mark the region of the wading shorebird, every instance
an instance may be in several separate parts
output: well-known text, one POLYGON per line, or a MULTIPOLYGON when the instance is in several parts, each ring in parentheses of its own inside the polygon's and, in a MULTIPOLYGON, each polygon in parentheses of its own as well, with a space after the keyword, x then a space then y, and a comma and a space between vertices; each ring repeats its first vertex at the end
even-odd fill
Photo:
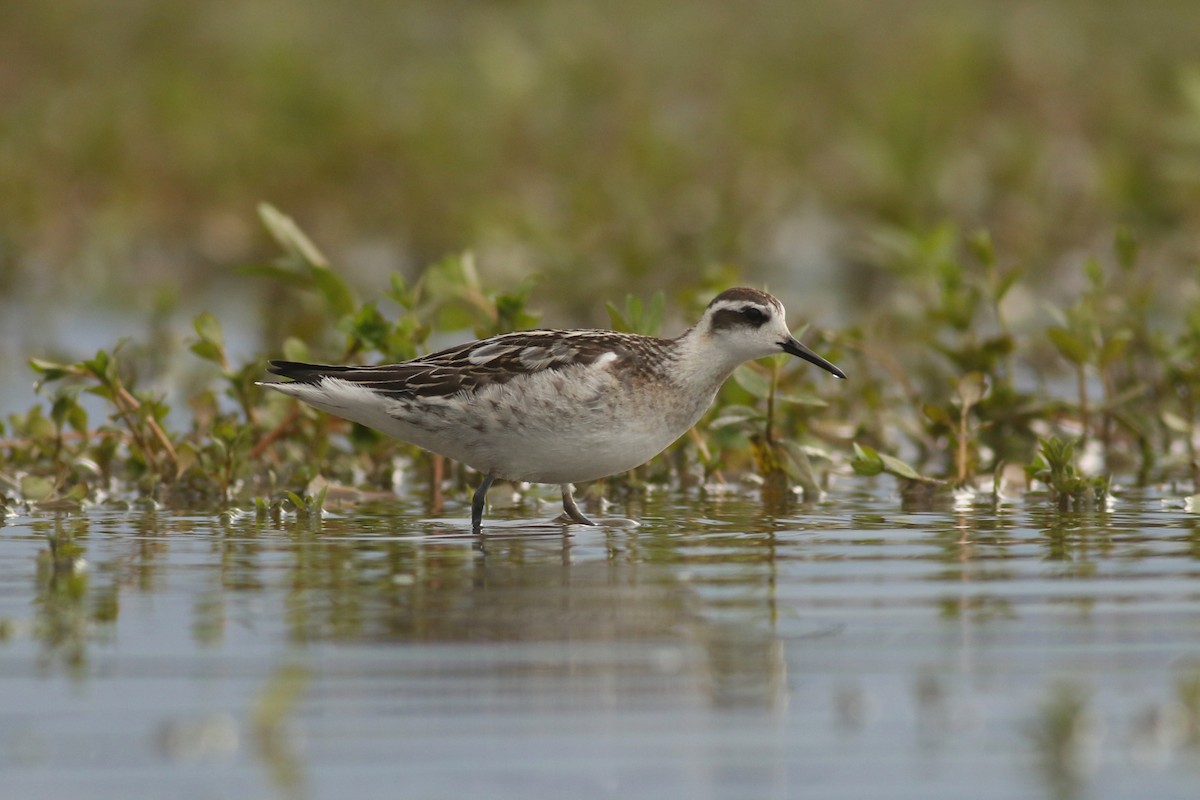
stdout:
POLYGON ((735 368, 747 361, 779 353, 790 353, 845 379, 843 371, 793 338, 786 323, 784 307, 774 296, 752 288, 731 288, 713 298, 696 325, 672 339, 598 330, 534 330, 508 333, 468 343, 397 364, 373 366, 335 366, 272 360, 268 371, 292 380, 261 384, 300 399, 309 405, 470 466, 484 476, 472 501, 472 531, 480 534, 487 491, 495 479, 560 485, 565 515, 576 523, 593 525, 574 502, 571 484, 598 479, 633 469, 660 453, 697 423, 735 368))

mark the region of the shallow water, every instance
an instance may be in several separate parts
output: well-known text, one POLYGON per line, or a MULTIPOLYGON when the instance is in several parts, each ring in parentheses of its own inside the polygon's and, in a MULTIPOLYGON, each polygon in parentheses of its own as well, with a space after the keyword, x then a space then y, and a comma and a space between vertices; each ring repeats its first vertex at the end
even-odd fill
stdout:
MULTIPOLYGON (((619 512, 640 519, 640 528, 497 527, 483 544, 455 522, 425 520, 419 504, 403 500, 328 514, 321 523, 132 510, 8 518, 0 529, 0 797, 464 797, 919 797, 1200 797, 1200 517, 1154 494, 1121 495, 1110 513, 1060 515, 1037 498, 918 513, 904 511, 882 482, 848 482, 816 507, 794 506, 766 516, 757 499, 653 496, 619 512)), ((492 512, 496 519, 538 518, 546 509, 518 508, 492 512)))

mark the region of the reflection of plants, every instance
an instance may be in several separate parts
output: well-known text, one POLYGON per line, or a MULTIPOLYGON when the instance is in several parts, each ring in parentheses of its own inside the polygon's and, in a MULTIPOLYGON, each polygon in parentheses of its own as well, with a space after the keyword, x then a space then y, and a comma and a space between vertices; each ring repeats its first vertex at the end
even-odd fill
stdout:
POLYGON ((285 798, 303 797, 305 776, 297 748, 292 722, 300 707, 311 678, 307 669, 293 665, 287 665, 277 670, 256 698, 249 722, 249 729, 256 753, 263 762, 273 782, 285 798))
POLYGON ((1178 680, 1176 687, 1176 693, 1178 705, 1182 715, 1184 728, 1182 739, 1185 744, 1194 749, 1200 749, 1200 672, 1194 671, 1178 680))
POLYGON ((48 657, 60 659, 76 674, 81 674, 85 667, 85 647, 92 623, 86 604, 89 581, 83 557, 84 551, 71 532, 57 522, 53 531, 46 535, 47 549, 38 554, 37 591, 35 602, 38 608, 35 626, 35 635, 45 646, 48 657))
POLYGON ((1080 782, 1089 769, 1098 730, 1088 710, 1088 694, 1073 683, 1055 687, 1049 699, 1042 704, 1035 719, 1028 727, 1027 732, 1044 775, 1057 797, 1072 797, 1077 793, 1080 782))

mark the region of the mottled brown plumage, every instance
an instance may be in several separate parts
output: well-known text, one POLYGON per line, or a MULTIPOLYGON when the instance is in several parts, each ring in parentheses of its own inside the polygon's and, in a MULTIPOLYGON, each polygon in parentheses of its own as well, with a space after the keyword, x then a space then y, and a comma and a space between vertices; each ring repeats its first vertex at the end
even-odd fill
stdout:
POLYGON ((370 366, 332 366, 277 360, 269 362, 269 372, 303 383, 315 384, 328 377, 349 381, 396 399, 443 397, 476 390, 483 386, 504 384, 518 377, 547 370, 560 370, 575 366, 589 366, 605 354, 615 354, 617 367, 658 367, 670 348, 671 340, 600 330, 531 330, 499 335, 483 340, 469 342, 401 363, 370 366))

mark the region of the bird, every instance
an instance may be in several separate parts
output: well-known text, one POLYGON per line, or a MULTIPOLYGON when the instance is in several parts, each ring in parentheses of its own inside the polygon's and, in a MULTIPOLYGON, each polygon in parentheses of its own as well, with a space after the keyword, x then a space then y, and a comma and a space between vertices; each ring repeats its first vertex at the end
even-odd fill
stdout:
POLYGON ((594 525, 573 500, 572 485, 628 471, 649 461, 692 428, 712 404, 720 387, 741 363, 779 353, 793 354, 845 380, 845 372, 798 341, 788 328, 783 303, 764 291, 742 287, 724 290, 709 302, 697 324, 672 339, 599 329, 518 331, 476 340, 399 363, 368 366, 327 365, 271 359, 268 372, 291 380, 260 383, 317 408, 466 465, 484 476, 472 498, 471 531, 480 536, 487 492, 495 480, 559 485, 566 517, 577 524, 594 525))

